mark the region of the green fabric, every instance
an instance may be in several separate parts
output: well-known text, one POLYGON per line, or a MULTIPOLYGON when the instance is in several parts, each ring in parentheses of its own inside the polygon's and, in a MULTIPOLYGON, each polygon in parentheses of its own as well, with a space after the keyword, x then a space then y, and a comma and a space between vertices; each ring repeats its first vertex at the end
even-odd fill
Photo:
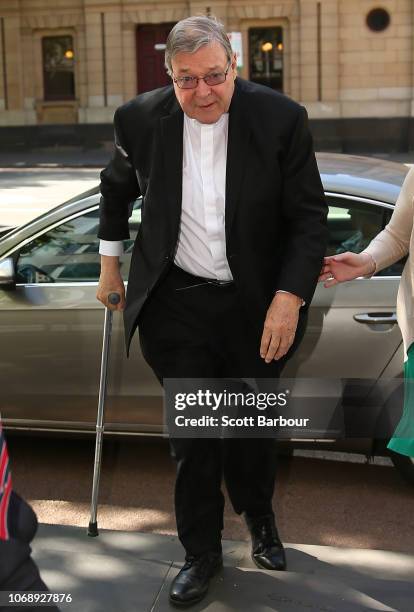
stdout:
POLYGON ((414 343, 409 346, 407 354, 408 359, 404 362, 404 404, 402 417, 391 439, 388 444, 389 449, 408 456, 414 457, 414 343))

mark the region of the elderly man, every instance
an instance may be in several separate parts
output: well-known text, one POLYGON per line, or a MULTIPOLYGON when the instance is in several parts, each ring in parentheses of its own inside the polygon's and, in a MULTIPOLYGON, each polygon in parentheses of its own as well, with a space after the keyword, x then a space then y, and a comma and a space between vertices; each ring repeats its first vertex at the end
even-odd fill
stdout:
MULTIPOLYGON (((173 85, 143 94, 119 108, 115 114, 116 146, 114 156, 101 175, 100 249, 102 264, 97 297, 107 306, 109 292, 120 292, 128 347, 138 325, 143 355, 161 382, 166 378, 277 378, 304 333, 306 315, 318 278, 327 242, 326 207, 304 108, 281 94, 236 77, 236 60, 223 26, 211 17, 194 17, 178 22, 168 37, 164 60, 173 85), (126 302, 118 262, 123 240, 128 238, 128 205, 143 194, 142 221, 132 256, 126 302)), ((234 511, 244 516, 253 541, 252 556, 257 566, 273 570, 285 570, 285 554, 276 528, 272 504, 275 476, 275 441, 270 439, 211 439, 171 438, 172 453, 177 462, 175 505, 178 535, 186 551, 186 562, 173 582, 169 598, 175 604, 188 605, 203 598, 210 578, 222 565, 221 542, 224 500, 220 485, 223 472, 234 511)))

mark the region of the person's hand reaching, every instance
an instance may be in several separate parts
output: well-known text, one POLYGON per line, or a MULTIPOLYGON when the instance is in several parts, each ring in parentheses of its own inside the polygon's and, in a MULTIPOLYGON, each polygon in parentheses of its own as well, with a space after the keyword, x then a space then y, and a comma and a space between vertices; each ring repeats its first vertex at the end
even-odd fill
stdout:
POLYGON ((358 253, 346 252, 344 253, 324 258, 324 262, 318 281, 324 281, 324 287, 329 288, 339 283, 355 279, 359 277, 374 274, 376 266, 372 256, 367 253, 358 253))

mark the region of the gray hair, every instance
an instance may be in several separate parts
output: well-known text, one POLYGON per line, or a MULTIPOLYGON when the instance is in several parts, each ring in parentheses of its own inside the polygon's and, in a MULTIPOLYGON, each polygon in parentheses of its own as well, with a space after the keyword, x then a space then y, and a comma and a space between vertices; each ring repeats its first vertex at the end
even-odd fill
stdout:
POLYGON ((167 39, 165 53, 165 66, 169 75, 172 76, 172 60, 175 55, 179 53, 194 53, 204 46, 216 42, 222 45, 227 57, 228 61, 231 62, 233 55, 232 47, 223 24, 214 17, 200 16, 194 16, 182 20, 177 23, 170 32, 167 39))

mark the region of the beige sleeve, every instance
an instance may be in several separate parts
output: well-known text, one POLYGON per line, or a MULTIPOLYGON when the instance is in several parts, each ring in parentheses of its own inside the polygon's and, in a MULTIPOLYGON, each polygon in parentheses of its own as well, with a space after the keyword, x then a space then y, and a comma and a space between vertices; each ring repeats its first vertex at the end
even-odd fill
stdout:
POLYGON ((414 211, 413 207, 414 191, 414 168, 411 168, 406 177, 403 184, 392 215, 390 220, 386 227, 375 237, 363 252, 368 253, 373 259, 376 265, 376 272, 394 263, 408 254, 411 234, 413 225, 413 219, 414 211))

